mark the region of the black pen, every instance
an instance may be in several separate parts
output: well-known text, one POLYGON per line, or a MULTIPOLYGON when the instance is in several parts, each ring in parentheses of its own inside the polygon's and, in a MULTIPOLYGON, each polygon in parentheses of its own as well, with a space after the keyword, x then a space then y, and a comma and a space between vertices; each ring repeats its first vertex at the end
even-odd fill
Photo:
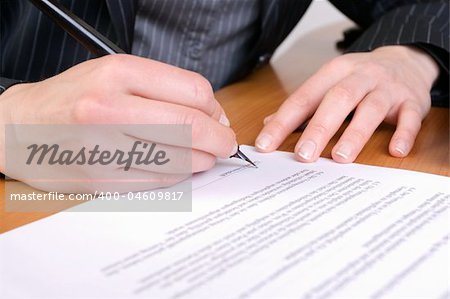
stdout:
MULTIPOLYGON (((30 0, 37 8, 51 19, 89 51, 99 57, 110 54, 124 54, 127 53, 93 28, 62 5, 56 0, 30 0)), ((257 168, 256 164, 251 161, 238 147, 237 153, 231 156, 230 158, 239 158, 249 163, 257 168)))

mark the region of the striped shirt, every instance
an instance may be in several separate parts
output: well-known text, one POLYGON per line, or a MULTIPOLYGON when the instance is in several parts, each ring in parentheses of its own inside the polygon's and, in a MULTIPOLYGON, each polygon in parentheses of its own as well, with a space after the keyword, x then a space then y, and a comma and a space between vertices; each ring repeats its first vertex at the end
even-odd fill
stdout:
POLYGON ((132 54, 161 61, 197 72, 208 78, 215 89, 230 81, 231 77, 244 62, 252 46, 257 34, 259 11, 259 0, 201 0, 193 1, 139 0, 134 31, 134 38, 132 46, 132 54))

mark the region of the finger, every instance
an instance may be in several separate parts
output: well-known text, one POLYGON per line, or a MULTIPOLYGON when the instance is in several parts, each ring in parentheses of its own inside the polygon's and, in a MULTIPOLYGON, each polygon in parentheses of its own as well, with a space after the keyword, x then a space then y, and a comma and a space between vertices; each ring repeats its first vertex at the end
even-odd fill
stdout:
POLYGON ((205 171, 211 169, 215 165, 217 161, 216 157, 208 153, 202 151, 194 150, 192 152, 192 173, 196 173, 205 171))
POLYGON ((129 135, 144 140, 154 141, 170 145, 188 147, 211 154, 217 157, 227 158, 235 153, 237 149, 236 137, 233 131, 228 127, 224 126, 204 113, 195 109, 175 104, 156 101, 150 101, 137 97, 132 97, 121 110, 113 109, 111 118, 116 120, 119 123, 132 123, 143 124, 147 123, 158 124, 169 124, 167 125, 157 125, 157 128, 149 130, 143 130, 138 126, 126 126, 124 133, 129 135), (177 127, 173 125, 182 125, 177 127))
POLYGON ((300 125, 295 131, 302 132, 304 131, 309 123, 310 119, 308 119, 300 125))
POLYGON ((236 153, 237 145, 234 132, 228 127, 224 126, 201 111, 189 107, 165 102, 149 100, 134 96, 123 96, 107 102, 103 101, 89 100, 83 101, 76 110, 78 124, 109 124, 108 129, 113 129, 112 124, 123 125, 122 133, 133 136, 139 139, 177 146, 192 148, 209 153, 217 157, 226 158, 236 153), (153 125, 149 126, 139 126, 139 124, 153 125))
POLYGON ((400 108, 398 117, 397 126, 389 145, 389 151, 392 156, 399 157, 404 157, 408 155, 412 148, 418 133, 421 127, 422 120, 425 114, 414 104, 407 103, 405 102, 400 108))
POLYGON ((153 60, 129 55, 112 55, 105 59, 106 72, 113 72, 120 82, 120 86, 123 86, 124 92, 144 98, 150 99, 188 106, 192 108, 200 110, 210 116, 217 114, 217 111, 221 109, 220 105, 214 97, 213 90, 209 81, 199 74, 194 72, 183 69, 153 60))
POLYGON ((274 117, 274 113, 272 114, 271 114, 264 118, 263 123, 265 125, 270 122, 273 118, 274 117))
POLYGON ((211 154, 201 151, 184 147, 173 146, 165 144, 156 143, 152 141, 144 141, 130 136, 126 136, 126 143, 118 145, 112 145, 113 150, 110 152, 114 153, 118 149, 127 154, 120 165, 115 161, 113 166, 127 171, 131 168, 138 169, 150 172, 165 174, 181 174, 201 172, 212 168, 216 162, 216 157, 211 154))
POLYGON ((371 78, 362 74, 358 74, 354 73, 344 79, 330 89, 324 97, 322 102, 314 115, 311 119, 309 123, 296 146, 295 151, 297 159, 303 162, 313 162, 318 158, 328 142, 337 131, 347 116, 356 106, 375 86, 375 81, 371 78))
MULTIPOLYGON (((131 168, 138 169, 150 172, 165 174, 182 174, 202 172, 210 169, 216 164, 216 157, 206 152, 184 148, 176 148, 164 145, 158 144, 155 147, 155 154, 151 156, 145 161, 141 160, 138 164, 136 159, 132 160, 130 164, 131 168), (148 162, 155 157, 157 152, 166 154, 159 160, 159 163, 141 163, 144 162, 148 162), (167 160, 167 163, 160 163, 167 160)), ((123 163, 119 169, 124 169, 123 163)), ((148 153, 145 151, 143 157, 148 153)), ((128 171, 124 171, 124 175, 128 171)))
POLYGON ((353 162, 378 126, 385 118, 390 108, 389 99, 389 93, 381 90, 375 90, 367 95, 364 99, 358 106, 352 120, 340 138, 338 142, 334 147, 332 151, 333 160, 342 163, 349 163, 353 162))
POLYGON ((131 168, 138 169, 150 172, 166 174, 181 174, 201 172, 210 169, 215 165, 216 157, 208 153, 201 151, 185 147, 181 147, 158 143, 150 140, 142 140, 128 135, 123 138, 111 138, 122 142, 118 143, 101 144, 101 151, 109 151, 110 156, 102 160, 111 161, 109 166, 114 169, 118 168, 123 169, 125 174, 131 168), (114 155, 116 155, 116 159, 111 159, 114 155))
POLYGON ((329 88, 334 85, 347 75, 348 70, 344 68, 340 68, 335 64, 328 64, 323 67, 315 74, 307 80, 282 104, 278 110, 265 125, 256 140, 255 144, 258 150, 264 152, 270 152, 276 149, 286 138, 292 132, 301 125, 304 121, 310 117, 319 104, 321 100, 329 88))
MULTIPOLYGON (((309 119, 307 120, 300 125, 300 126, 295 129, 295 131, 303 131, 305 129, 309 122, 309 119)), ((274 115, 275 114, 272 114, 268 115, 268 116, 264 118, 263 123, 265 125, 267 124, 273 119, 274 115)))

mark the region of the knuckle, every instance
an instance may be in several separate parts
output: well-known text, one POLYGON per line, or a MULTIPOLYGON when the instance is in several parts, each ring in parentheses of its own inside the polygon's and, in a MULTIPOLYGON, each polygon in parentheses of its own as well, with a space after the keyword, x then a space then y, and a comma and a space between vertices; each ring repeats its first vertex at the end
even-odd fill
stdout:
POLYGON ((192 134, 193 129, 195 121, 196 116, 192 113, 180 113, 177 117, 175 124, 180 124, 185 126, 186 128, 186 129, 190 130, 191 134, 192 134))
POLYGON ((391 100, 396 101, 400 101, 398 102, 402 103, 406 100, 415 98, 415 96, 412 90, 408 87, 403 84, 396 82, 390 82, 389 85, 390 83, 389 89, 391 97, 391 100))
POLYGON ((285 102, 285 103, 288 107, 292 107, 295 109, 300 111, 309 109, 312 105, 311 97, 306 90, 301 92, 294 97, 289 97, 285 102))
POLYGON ((128 69, 126 65, 129 58, 125 55, 116 54, 118 55, 108 55, 104 57, 100 58, 100 61, 96 68, 96 77, 100 80, 110 79, 115 78, 118 74, 122 73, 124 69, 128 69))
POLYGON ((266 116, 263 120, 263 124, 265 125, 270 122, 273 118, 273 114, 266 116))
POLYGON ((191 112, 187 112, 178 114, 178 118, 175 123, 178 124, 184 125, 193 126, 195 119, 199 116, 193 111, 189 111, 191 112))
POLYGON ((314 137, 314 134, 322 135, 329 135, 331 131, 325 124, 316 122, 315 122, 308 124, 308 130, 312 132, 314 137))
POLYGON ((74 101, 73 106, 71 110, 72 117, 72 121, 77 124, 86 124, 93 123, 99 120, 99 116, 105 106, 105 100, 103 96, 98 94, 89 94, 91 95, 86 95, 79 98, 74 101))
POLYGON ((353 104, 353 91, 348 87, 340 85, 339 85, 332 87, 329 91, 326 97, 330 100, 334 102, 337 102, 343 105, 353 104))
POLYGON ((406 109, 413 113, 417 114, 415 115, 421 116, 422 114, 422 110, 423 110, 420 104, 415 101, 410 101, 407 103, 407 107, 406 109))
POLYGON ((93 97, 85 96, 75 100, 75 101, 73 105, 72 114, 72 118, 74 122, 74 123, 81 124, 85 124, 90 123, 92 119, 92 115, 96 109, 98 109, 96 101, 95 102, 96 97, 93 97))
POLYGON ((345 71, 352 67, 353 63, 351 62, 349 58, 349 54, 347 55, 338 56, 325 64, 324 64, 323 68, 326 70, 336 70, 336 69, 340 70, 345 71))
POLYGON ((348 128, 346 133, 349 139, 359 144, 363 143, 369 139, 369 132, 368 132, 361 128, 351 127, 353 128, 348 128))
MULTIPOLYGON (((396 139, 409 140, 414 140, 416 135, 416 130, 415 130, 411 128, 398 128, 396 131, 396 139)), ((420 127, 420 124, 417 125, 420 127)))
POLYGON ((428 106, 424 106, 422 105, 418 102, 414 100, 405 100, 402 107, 401 108, 403 111, 403 113, 407 113, 411 116, 418 120, 418 119, 422 120, 428 112, 429 108, 428 106))
POLYGON ((214 112, 215 107, 213 99, 213 90, 211 85, 209 81, 201 75, 194 73, 193 76, 193 85, 192 83, 194 98, 196 102, 197 102, 199 106, 207 108, 210 113, 214 112))
POLYGON ((379 101, 373 100, 369 100, 371 101, 367 101, 364 105, 364 109, 368 111, 377 115, 386 115, 388 111, 390 106, 386 101, 382 100, 377 100, 379 101))
POLYGON ((191 126, 192 134, 192 138, 193 140, 197 140, 201 138, 205 138, 209 133, 210 128, 206 127, 206 123, 203 119, 202 115, 196 113, 192 113, 185 116, 185 119, 186 123, 184 124, 190 124, 191 126))
POLYGON ((127 63, 127 62, 130 58, 131 57, 129 55, 117 54, 114 55, 108 55, 104 57, 104 61, 108 63, 109 64, 120 67, 127 63))
POLYGON ((421 115, 423 118, 427 115, 431 108, 431 105, 432 101, 431 96, 429 92, 425 92, 423 95, 419 95, 420 103, 416 104, 420 107, 421 115))
POLYGON ((288 129, 286 125, 281 121, 277 118, 273 118, 270 123, 270 124, 275 132, 284 132, 288 131, 288 129))
POLYGON ((200 112, 198 113, 193 113, 187 114, 182 117, 182 122, 191 126, 191 130, 192 142, 195 143, 199 140, 209 140, 213 136, 217 136, 217 134, 220 134, 223 141, 224 146, 218 150, 218 155, 225 157, 229 154, 234 146, 235 135, 234 131, 230 128, 220 127, 220 131, 217 131, 218 126, 208 126, 207 116, 200 112))

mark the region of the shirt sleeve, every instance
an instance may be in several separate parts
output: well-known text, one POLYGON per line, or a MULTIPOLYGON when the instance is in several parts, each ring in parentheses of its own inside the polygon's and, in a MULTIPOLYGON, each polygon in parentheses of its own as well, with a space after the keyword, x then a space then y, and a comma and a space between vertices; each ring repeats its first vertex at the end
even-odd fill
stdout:
POLYGON ((449 4, 448 0, 440 1, 432 1, 368 0, 355 1, 335 0, 332 3, 361 27, 362 33, 350 46, 345 52, 349 53, 370 51, 381 46, 394 45, 407 45, 419 47, 433 57, 440 67, 440 74, 431 91, 433 106, 449 106, 449 4))

